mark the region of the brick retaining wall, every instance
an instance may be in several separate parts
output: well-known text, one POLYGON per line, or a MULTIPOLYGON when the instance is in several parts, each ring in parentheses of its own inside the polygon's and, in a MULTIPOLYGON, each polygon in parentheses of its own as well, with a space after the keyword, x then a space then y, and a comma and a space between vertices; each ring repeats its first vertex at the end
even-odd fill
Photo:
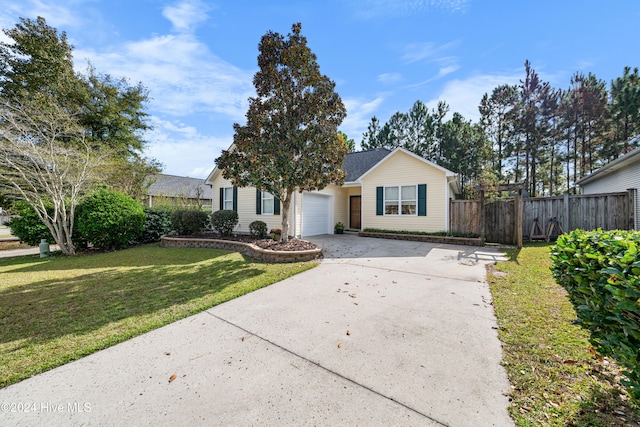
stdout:
POLYGON ((227 250, 241 253, 257 260, 270 263, 283 263, 309 261, 322 257, 322 250, 320 248, 302 251, 282 251, 266 250, 250 243, 218 239, 196 238, 180 238, 161 236, 160 246, 170 248, 206 248, 227 250))

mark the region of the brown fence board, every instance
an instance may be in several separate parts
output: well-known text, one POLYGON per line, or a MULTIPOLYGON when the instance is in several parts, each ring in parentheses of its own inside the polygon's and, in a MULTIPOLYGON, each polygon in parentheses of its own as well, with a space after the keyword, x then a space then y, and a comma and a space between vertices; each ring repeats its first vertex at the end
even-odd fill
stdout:
MULTIPOLYGON (((576 229, 592 230, 598 228, 607 230, 618 229, 633 229, 633 208, 632 197, 627 192, 586 195, 569 195, 553 197, 533 198, 522 198, 523 207, 522 226, 524 240, 528 240, 534 219, 538 220, 545 233, 551 220, 556 219, 562 228, 566 232, 576 229)), ((517 240, 514 227, 516 219, 515 203, 512 199, 485 204, 485 237, 487 242, 514 244, 517 240)), ((455 232, 481 234, 479 229, 480 219, 479 211, 481 205, 479 201, 462 201, 456 200, 451 203, 450 229, 455 232)))

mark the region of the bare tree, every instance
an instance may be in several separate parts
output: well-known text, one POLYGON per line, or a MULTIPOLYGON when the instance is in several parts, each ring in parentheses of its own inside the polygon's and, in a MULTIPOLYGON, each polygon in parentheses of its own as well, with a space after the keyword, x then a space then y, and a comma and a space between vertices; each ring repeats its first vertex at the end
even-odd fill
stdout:
POLYGON ((47 227, 64 254, 72 255, 76 252, 72 238, 75 208, 81 196, 87 192, 99 178, 98 172, 104 164, 109 155, 104 148, 98 152, 90 147, 86 140, 85 133, 72 113, 48 99, 35 97, 32 101, 10 102, 4 99, 0 100, 0 190, 26 202, 34 209, 40 219, 47 227))

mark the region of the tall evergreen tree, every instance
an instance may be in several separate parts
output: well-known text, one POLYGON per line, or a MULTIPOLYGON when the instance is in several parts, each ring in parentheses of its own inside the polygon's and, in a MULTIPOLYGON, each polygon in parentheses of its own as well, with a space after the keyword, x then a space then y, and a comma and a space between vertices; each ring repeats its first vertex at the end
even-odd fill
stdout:
POLYGON ((514 131, 514 118, 517 111, 518 90, 516 86, 509 85, 505 84, 497 87, 492 91, 491 96, 485 92, 480 104, 479 109, 481 115, 480 120, 480 125, 485 134, 487 139, 492 143, 494 151, 493 162, 493 170, 499 176, 503 176, 504 161, 508 156, 513 147, 512 142, 514 131))
POLYGON ((611 126, 609 142, 606 152, 607 159, 611 160, 635 148, 635 146, 628 144, 632 138, 640 134, 640 77, 638 67, 632 69, 628 66, 624 68, 622 76, 615 79, 611 82, 609 110, 611 121, 611 126))
POLYGON ((345 178, 342 166, 347 149, 343 140, 338 134, 338 127, 346 116, 346 110, 339 95, 335 91, 335 83, 320 72, 316 56, 307 45, 307 38, 301 35, 301 24, 294 24, 288 38, 270 31, 262 37, 259 45, 258 70, 253 81, 258 96, 249 99, 246 125, 234 124, 234 145, 215 160, 225 178, 231 180, 235 186, 252 186, 261 191, 265 191, 279 198, 282 204, 282 240, 288 241, 288 213, 294 191, 306 191, 319 190, 332 183, 341 184, 345 178))
POLYGON ((519 89, 520 100, 519 105, 520 111, 517 129, 521 136, 523 142, 524 170, 524 177, 527 183, 529 194, 534 195, 540 190, 538 183, 539 176, 538 171, 538 165, 546 160, 545 156, 548 145, 551 141, 549 137, 557 104, 557 95, 548 82, 541 81, 537 73, 531 66, 528 59, 525 63, 526 79, 520 82, 519 89))

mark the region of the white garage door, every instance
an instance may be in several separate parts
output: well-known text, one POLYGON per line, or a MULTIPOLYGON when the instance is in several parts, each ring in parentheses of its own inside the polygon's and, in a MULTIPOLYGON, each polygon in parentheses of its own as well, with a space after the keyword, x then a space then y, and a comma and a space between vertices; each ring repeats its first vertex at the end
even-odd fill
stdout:
POLYGON ((304 193, 302 203, 302 237, 312 236, 326 234, 330 233, 330 201, 331 197, 329 196, 311 193, 304 193))

